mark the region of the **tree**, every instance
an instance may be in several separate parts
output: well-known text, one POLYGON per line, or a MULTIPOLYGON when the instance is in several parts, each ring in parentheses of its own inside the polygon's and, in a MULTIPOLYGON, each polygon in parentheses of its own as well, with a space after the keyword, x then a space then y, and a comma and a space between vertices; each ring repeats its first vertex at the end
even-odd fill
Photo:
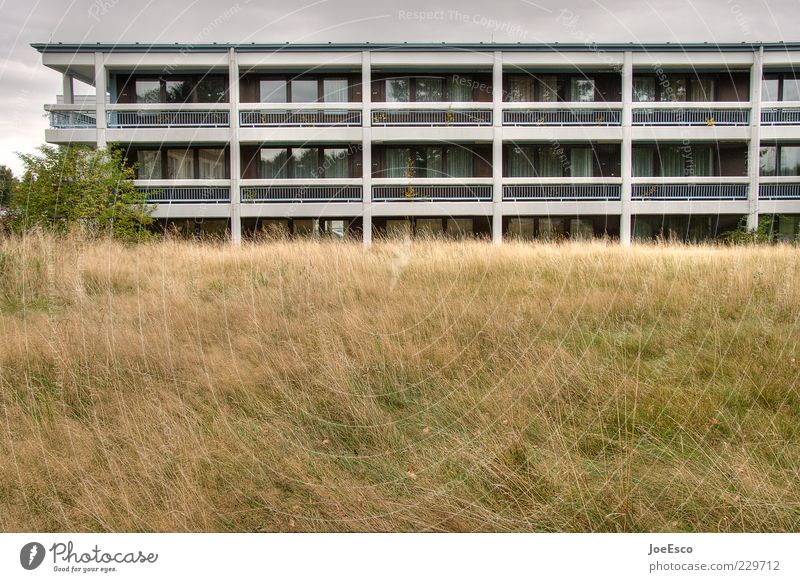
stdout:
POLYGON ((13 187, 15 183, 15 179, 11 170, 7 167, 3 165, 0 165, 0 208, 7 206, 10 200, 13 187))
POLYGON ((148 226, 153 222, 145 195, 134 187, 134 168, 126 165, 121 151, 116 148, 94 149, 84 146, 62 146, 58 147, 43 145, 33 154, 19 154, 24 166, 23 176, 12 196, 11 207, 15 227, 22 229, 37 227, 58 232, 65 232, 76 227, 90 235, 108 235, 128 240, 134 240, 149 236, 148 226))

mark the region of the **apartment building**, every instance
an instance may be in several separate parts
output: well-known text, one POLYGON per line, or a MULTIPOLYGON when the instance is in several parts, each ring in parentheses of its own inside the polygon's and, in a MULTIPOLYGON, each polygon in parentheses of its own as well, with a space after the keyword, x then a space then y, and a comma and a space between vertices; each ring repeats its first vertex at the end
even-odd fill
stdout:
POLYGON ((484 236, 498 243, 505 239, 612 237, 624 245, 660 237, 691 241, 714 238, 744 222, 751 227, 765 221, 781 239, 796 239, 800 225, 800 78, 794 72, 800 61, 800 43, 603 44, 228 44, 167 45, 34 43, 45 65, 63 74, 63 94, 45 108, 51 118, 45 141, 56 144, 120 145, 137 171, 137 187, 148 193, 161 227, 173 226, 189 233, 225 233, 234 242, 266 232, 303 236, 359 237, 369 246, 374 237, 403 235, 484 236), (75 79, 95 88, 92 95, 75 95, 75 79))

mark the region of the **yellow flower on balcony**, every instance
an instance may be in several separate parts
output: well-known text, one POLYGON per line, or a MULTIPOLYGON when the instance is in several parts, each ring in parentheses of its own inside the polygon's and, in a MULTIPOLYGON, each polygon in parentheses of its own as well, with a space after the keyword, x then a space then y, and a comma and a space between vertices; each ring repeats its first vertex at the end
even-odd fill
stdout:
POLYGON ((448 109, 445 113, 445 124, 447 125, 451 125, 454 121, 455 116, 453 111, 452 109, 448 109))
POLYGON ((709 126, 713 126, 715 125, 715 121, 714 118, 710 117, 706 119, 706 125, 709 126))
POLYGON ((416 196, 416 192, 414 187, 410 185, 408 185, 406 190, 404 193, 404 197, 407 198, 415 198, 416 196))

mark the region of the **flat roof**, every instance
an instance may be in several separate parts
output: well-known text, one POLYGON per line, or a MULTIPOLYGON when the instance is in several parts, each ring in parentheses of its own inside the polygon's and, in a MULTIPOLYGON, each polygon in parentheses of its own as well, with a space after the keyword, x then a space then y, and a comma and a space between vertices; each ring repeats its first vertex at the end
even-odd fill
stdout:
POLYGON ((570 51, 587 52, 612 52, 627 51, 650 52, 675 51, 682 52, 717 51, 721 52, 738 51, 755 51, 762 47, 766 51, 777 51, 800 50, 800 41, 775 42, 751 42, 729 43, 702 42, 684 43, 549 43, 440 43, 418 42, 384 43, 275 43, 263 44, 255 43, 157 44, 135 43, 31 43, 32 47, 41 53, 116 52, 124 53, 141 52, 169 53, 176 52, 220 52, 234 49, 238 52, 310 52, 329 51, 333 52, 372 51, 455 51, 474 52, 497 51, 554 52, 570 51))

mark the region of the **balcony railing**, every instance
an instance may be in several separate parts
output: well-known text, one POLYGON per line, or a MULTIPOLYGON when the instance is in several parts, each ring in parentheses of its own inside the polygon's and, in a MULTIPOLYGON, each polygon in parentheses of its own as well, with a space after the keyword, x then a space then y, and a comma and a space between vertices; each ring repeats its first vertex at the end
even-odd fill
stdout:
POLYGON ((508 184, 503 186, 503 201, 620 201, 621 185, 617 184, 508 184))
POLYGON ((376 202, 405 201, 411 202, 418 201, 492 201, 492 185, 416 184, 393 184, 373 186, 372 191, 372 199, 376 202))
POLYGON ((619 126, 621 122, 621 111, 612 109, 568 109, 515 109, 503 111, 503 125, 508 126, 619 126))
POLYGON ((240 111, 240 127, 282 127, 325 126, 361 126, 362 118, 360 110, 302 110, 274 110, 240 111))
POLYGON ((800 107, 796 106, 792 107, 770 107, 761 109, 761 124, 773 126, 786 125, 800 125, 800 107))
POLYGON ((742 183, 722 183, 714 184, 710 183, 692 184, 677 183, 673 184, 666 183, 652 184, 641 183, 632 185, 632 200, 642 201, 651 200, 747 200, 748 184, 742 183))
POLYGON ((492 111, 488 109, 406 109, 383 109, 376 109, 372 111, 372 125, 380 127, 385 126, 492 126, 492 111))
POLYGON ((137 186, 138 191, 147 193, 147 202, 163 204, 172 203, 225 203, 230 202, 230 188, 227 186, 137 186))
POLYGON ((218 128, 229 127, 229 111, 192 110, 161 110, 146 109, 133 111, 108 111, 108 128, 218 128))
POLYGON ((268 202, 279 203, 330 202, 360 202, 362 198, 362 187, 358 185, 323 185, 304 184, 300 185, 247 185, 241 186, 241 202, 246 203, 261 203, 268 202))
POLYGON ((644 108, 635 107, 632 112, 632 123, 636 126, 732 126, 744 126, 749 125, 750 117, 750 110, 743 108, 693 107, 658 107, 652 108, 648 107, 644 108))
POLYGON ((793 183, 763 183, 759 185, 759 191, 758 196, 762 199, 771 199, 776 200, 787 199, 796 200, 800 199, 800 181, 793 183))
POLYGON ((50 123, 50 127, 56 129, 83 129, 96 127, 96 113, 93 111, 49 111, 50 123))

